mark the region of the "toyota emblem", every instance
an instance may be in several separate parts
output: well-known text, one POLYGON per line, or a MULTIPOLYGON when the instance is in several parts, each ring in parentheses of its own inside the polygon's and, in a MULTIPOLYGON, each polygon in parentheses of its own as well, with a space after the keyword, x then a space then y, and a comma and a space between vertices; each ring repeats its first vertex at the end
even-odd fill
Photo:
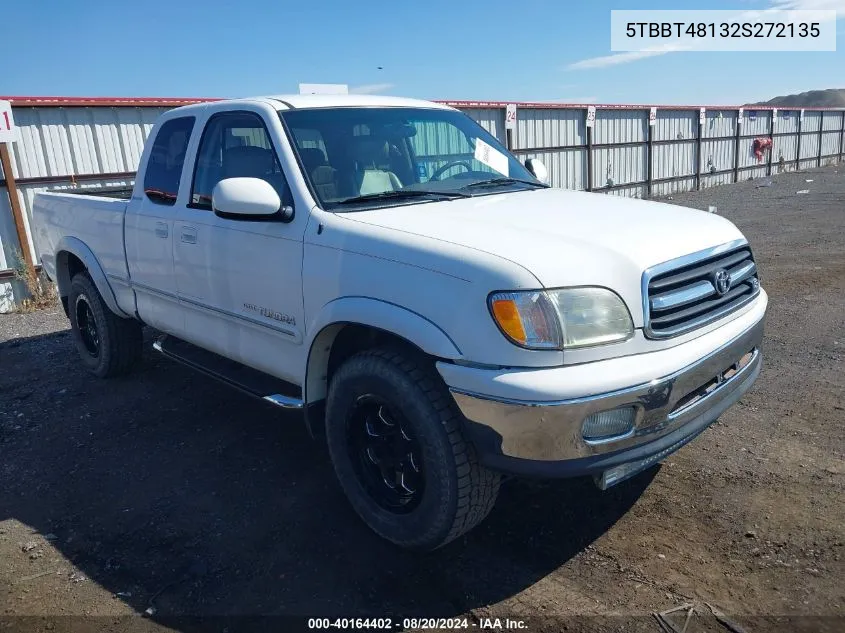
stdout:
POLYGON ((723 269, 718 269, 713 276, 713 284, 718 295, 721 296, 725 294, 730 290, 731 284, 731 277, 727 270, 723 269))

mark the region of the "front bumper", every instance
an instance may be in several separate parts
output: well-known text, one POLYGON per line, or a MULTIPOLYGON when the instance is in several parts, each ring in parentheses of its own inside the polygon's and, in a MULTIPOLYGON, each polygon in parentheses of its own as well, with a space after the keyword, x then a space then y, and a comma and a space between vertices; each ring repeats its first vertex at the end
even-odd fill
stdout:
MULTIPOLYGON (((449 386, 456 402, 467 421, 466 428, 478 451, 481 463, 494 470, 526 476, 561 477, 616 472, 613 483, 632 475, 664 458, 694 438, 712 423, 750 388, 759 374, 762 360, 760 346, 763 335, 765 307, 764 303, 751 325, 717 348, 678 370, 630 387, 582 397, 550 401, 530 401, 488 396, 449 386), (590 414, 627 406, 635 407, 634 429, 625 435, 601 441, 587 441, 582 436, 582 422, 590 414)), ((650 354, 643 354, 642 363, 648 363, 650 354)))

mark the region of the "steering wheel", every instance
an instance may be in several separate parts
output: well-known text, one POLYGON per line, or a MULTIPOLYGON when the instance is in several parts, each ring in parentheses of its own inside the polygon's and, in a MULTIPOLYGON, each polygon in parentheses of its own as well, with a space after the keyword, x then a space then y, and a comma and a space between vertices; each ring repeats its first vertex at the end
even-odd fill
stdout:
POLYGON ((449 169, 453 167, 459 166, 464 168, 468 172, 472 172, 472 167, 465 161, 459 161, 455 160, 457 161, 452 161, 444 165, 439 168, 433 173, 429 179, 429 182, 439 180, 440 176, 444 173, 449 169))

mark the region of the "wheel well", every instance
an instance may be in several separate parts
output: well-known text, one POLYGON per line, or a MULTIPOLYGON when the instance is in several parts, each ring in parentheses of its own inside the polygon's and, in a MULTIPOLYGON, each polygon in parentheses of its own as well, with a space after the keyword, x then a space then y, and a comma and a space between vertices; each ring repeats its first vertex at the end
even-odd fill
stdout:
POLYGON ((87 270, 83 262, 75 255, 71 253, 67 253, 67 267, 69 279, 72 280, 75 275, 80 272, 87 270))
POLYGON ((328 385, 333 375, 343 362, 358 352, 380 346, 393 345, 406 349, 408 353, 429 356, 418 347, 406 339, 390 332, 375 327, 352 323, 342 323, 328 326, 315 338, 308 361, 307 374, 307 401, 312 402, 324 399, 327 395, 328 385))
POLYGON ((67 317, 68 313, 68 297, 70 290, 70 282, 77 273, 86 271, 87 268, 81 259, 72 253, 66 251, 62 251, 57 255, 56 280, 62 305, 67 317))

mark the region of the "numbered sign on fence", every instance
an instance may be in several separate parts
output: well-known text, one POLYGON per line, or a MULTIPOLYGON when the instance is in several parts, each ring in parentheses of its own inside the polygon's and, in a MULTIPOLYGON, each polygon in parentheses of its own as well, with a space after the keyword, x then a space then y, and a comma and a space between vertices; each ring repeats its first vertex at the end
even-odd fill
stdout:
POLYGON ((657 112, 657 108, 655 107, 651 107, 649 113, 649 125, 652 126, 656 124, 657 112))
POLYGON ((11 104, 9 101, 0 101, 0 143, 7 142, 15 142, 17 139, 17 134, 14 123, 11 104))
POLYGON ((700 108, 699 113, 699 122, 700 126, 705 124, 706 116, 706 109, 704 108, 700 108))
POLYGON ((516 104, 507 104, 506 108, 505 125, 505 129, 509 129, 513 130, 516 129, 517 113, 517 108, 516 104))
POLYGON ((595 119, 596 115, 596 110, 595 106, 588 106, 587 111, 586 122, 586 126, 590 128, 594 126, 595 119))
POLYGON ((744 114, 744 110, 743 108, 739 108, 738 112, 737 123, 738 126, 742 125, 744 114))

